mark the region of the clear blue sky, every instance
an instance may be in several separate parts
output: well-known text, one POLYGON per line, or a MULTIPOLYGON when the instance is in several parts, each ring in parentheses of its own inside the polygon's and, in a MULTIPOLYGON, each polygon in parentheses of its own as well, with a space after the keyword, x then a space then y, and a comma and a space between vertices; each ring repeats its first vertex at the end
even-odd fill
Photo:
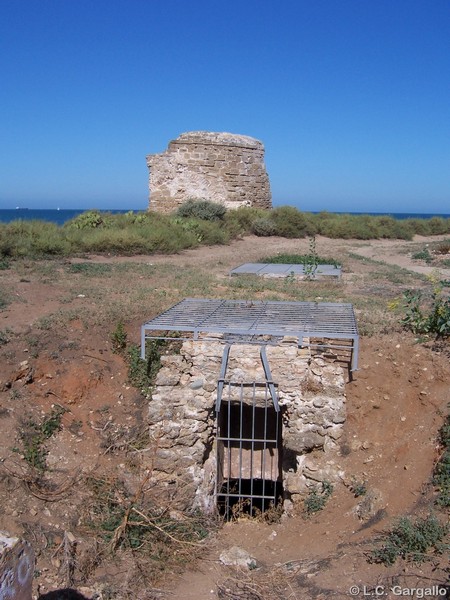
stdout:
POLYGON ((0 209, 23 205, 33 208, 147 208, 148 178, 145 155, 164 151, 169 141, 187 130, 225 131, 253 136, 264 142, 274 204, 293 204, 305 210, 450 213, 450 1, 444 0, 2 0, 0 12, 0 209))

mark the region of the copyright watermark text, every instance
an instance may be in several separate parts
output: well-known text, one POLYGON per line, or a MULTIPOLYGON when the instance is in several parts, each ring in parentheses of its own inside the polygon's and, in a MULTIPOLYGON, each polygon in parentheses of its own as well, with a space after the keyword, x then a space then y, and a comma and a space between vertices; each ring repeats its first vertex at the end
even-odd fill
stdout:
POLYGON ((418 599, 430 597, 440 597, 445 598, 448 590, 444 587, 437 585, 422 588, 416 587, 407 588, 400 586, 395 586, 389 587, 380 585, 372 587, 361 585, 352 585, 349 589, 349 594, 354 597, 358 596, 372 598, 387 596, 389 594, 400 597, 404 596, 418 599))

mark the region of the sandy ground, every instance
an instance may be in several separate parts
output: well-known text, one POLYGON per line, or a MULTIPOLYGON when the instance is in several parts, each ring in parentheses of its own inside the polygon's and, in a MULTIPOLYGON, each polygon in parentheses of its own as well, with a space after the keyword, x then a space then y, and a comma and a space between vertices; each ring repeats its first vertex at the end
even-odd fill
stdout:
MULTIPOLYGON (((446 582, 446 558, 414 567, 402 561, 390 567, 368 563, 367 556, 376 538, 402 514, 425 515, 433 503, 432 470, 439 455, 438 432, 448 408, 450 372, 447 346, 436 351, 386 322, 376 335, 361 337, 360 368, 347 385, 347 422, 338 465, 345 474, 325 509, 311 518, 300 515, 270 524, 244 520, 224 525, 206 544, 200 558, 184 570, 174 569, 161 580, 145 586, 132 568, 127 575, 114 563, 91 570, 84 580, 79 573, 74 585, 89 598, 202 600, 220 598, 252 600, 334 598, 349 598, 351 585, 361 586, 357 597, 374 596, 375 586, 384 586, 386 599, 396 597, 389 589, 395 581, 404 587, 419 587, 446 582), (220 552, 238 545, 256 559, 257 568, 250 571, 221 564, 220 552), (366 482, 368 497, 357 499, 348 487, 353 478, 366 482), (363 500, 367 503, 368 518, 360 519, 357 513, 363 500), (127 595, 120 586, 125 579, 135 595, 127 595)), ((58 546, 69 529, 79 538, 80 555, 87 547, 87 535, 79 520, 87 492, 76 483, 79 472, 107 475, 123 471, 126 454, 103 452, 108 420, 120 428, 145 423, 145 404, 138 391, 127 384, 124 360, 111 352, 108 328, 76 319, 62 325, 55 319, 49 329, 35 326, 64 309, 82 305, 87 311, 108 300, 102 293, 103 280, 78 281, 75 293, 67 289, 75 284, 63 277, 65 266, 60 265, 61 276, 48 276, 30 266, 0 272, 2 286, 10 294, 10 301, 0 313, 0 331, 9 332, 9 341, 0 347, 0 487, 1 497, 0 528, 28 538, 37 549, 36 594, 68 585, 58 546), (28 415, 40 416, 56 403, 65 407, 62 430, 51 440, 48 457, 53 487, 49 496, 40 497, 30 486, 25 461, 13 449, 21 422, 28 415), (97 294, 76 293, 91 287, 97 294), (55 493, 66 486, 66 492, 55 493)), ((431 274, 435 267, 413 261, 411 252, 437 238, 417 238, 411 242, 380 240, 368 242, 316 239, 320 255, 344 258, 343 277, 335 294, 378 294, 395 297, 397 284, 382 278, 379 263, 398 266, 410 273, 431 274)), ((118 264, 171 265, 175 268, 195 268, 214 276, 216 295, 226 288, 230 268, 279 252, 308 252, 308 241, 249 237, 225 246, 193 249, 173 256, 89 257, 91 264, 118 264)), ((129 335, 138 339, 137 325, 150 315, 142 314, 128 324, 129 335)), ((450 278, 450 269, 440 269, 441 278, 450 278)), ((158 281, 158 289, 164 289, 165 281, 158 281)), ((85 258, 69 262, 87 262, 85 258)))

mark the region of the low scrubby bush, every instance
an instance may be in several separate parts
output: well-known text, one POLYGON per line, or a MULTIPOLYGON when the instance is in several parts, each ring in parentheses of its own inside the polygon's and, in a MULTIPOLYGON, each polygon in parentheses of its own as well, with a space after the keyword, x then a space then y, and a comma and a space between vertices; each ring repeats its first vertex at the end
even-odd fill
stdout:
POLYGON ((431 293, 425 294, 419 290, 407 290, 403 293, 402 302, 403 315, 401 322, 404 327, 416 334, 433 334, 439 337, 446 337, 450 335, 450 298, 445 295, 443 283, 437 277, 433 277, 431 281, 432 285, 431 293))
POLYGON ((225 206, 221 204, 203 199, 190 199, 181 205, 176 212, 177 216, 185 218, 195 218, 210 221, 215 221, 222 220, 227 212, 225 206))
POLYGON ((309 233, 306 219, 303 213, 291 206, 282 206, 272 210, 270 214, 270 218, 273 222, 275 226, 275 234, 283 237, 292 238, 303 238, 309 233))
POLYGON ((121 354, 125 352, 127 345, 127 333, 123 321, 119 320, 116 327, 112 333, 111 336, 112 349, 114 353, 121 354))
POLYGON ((429 251, 428 247, 423 248, 423 249, 412 254, 412 258, 415 260, 423 260, 428 264, 432 262, 432 258, 433 258, 429 251))
POLYGON ((327 481, 323 481, 320 490, 311 490, 304 500, 304 508, 307 515, 311 515, 320 511, 323 509, 331 496, 333 492, 333 485, 327 481))
POLYGON ((14 451, 21 452, 27 464, 38 472, 42 473, 47 469, 46 459, 48 451, 44 443, 60 430, 62 426, 61 422, 62 416, 66 411, 62 406, 55 405, 49 414, 45 416, 42 420, 38 422, 31 417, 25 418, 22 420, 19 431, 20 448, 13 448, 14 451))
POLYGON ((211 245, 228 243, 230 236, 228 231, 219 222, 215 221, 202 220, 197 218, 190 218, 184 219, 179 217, 174 217, 173 223, 185 232, 191 235, 194 245, 198 244, 211 245))
POLYGON ((159 215, 151 215, 150 218, 136 225, 132 225, 128 227, 100 228, 81 230, 72 230, 66 234, 70 240, 73 247, 77 248, 77 252, 90 253, 130 254, 159 252, 164 253, 174 253, 186 248, 192 247, 198 244, 197 240, 194 234, 187 231, 180 225, 173 222, 167 217, 159 215))
POLYGON ((391 531, 386 534, 386 538, 382 546, 373 550, 369 557, 369 562, 379 563, 389 566, 394 564, 399 557, 415 563, 420 563, 430 558, 431 553, 440 554, 450 548, 450 545, 443 543, 446 537, 449 529, 448 525, 442 524, 436 516, 431 514, 424 518, 413 521, 408 517, 401 517, 391 531))
POLYGON ((270 218, 266 217, 258 217, 252 222, 250 230, 254 234, 261 237, 268 236, 272 236, 276 234, 277 229, 275 224, 270 218))
POLYGON ((84 212, 70 220, 63 226, 69 229, 76 229, 80 230, 89 229, 95 229, 101 227, 105 222, 105 214, 103 214, 99 211, 93 210, 88 211, 84 212))
POLYGON ((441 217, 432 217, 428 222, 428 235, 437 235, 444 234, 448 233, 449 229, 449 223, 450 219, 445 219, 441 217))
POLYGON ((61 228, 56 224, 44 221, 34 220, 18 220, 7 224, 3 229, 0 244, 0 254, 13 258, 37 258, 69 255, 72 249, 70 243, 61 232, 61 228))
POLYGON ((236 236, 252 233, 252 226, 255 221, 262 218, 267 219, 270 217, 270 211, 268 210, 244 206, 237 209, 227 211, 224 220, 225 226, 231 237, 238 237, 236 236))

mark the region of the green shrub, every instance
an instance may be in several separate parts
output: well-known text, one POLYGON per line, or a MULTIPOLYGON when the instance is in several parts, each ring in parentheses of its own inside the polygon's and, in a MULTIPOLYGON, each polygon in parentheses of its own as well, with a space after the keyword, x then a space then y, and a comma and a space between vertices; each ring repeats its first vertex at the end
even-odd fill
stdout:
POLYGON ((82 231, 73 230, 68 233, 73 247, 77 248, 78 252, 95 253, 125 254, 148 253, 160 252, 165 253, 177 252, 182 249, 194 246, 198 244, 194 235, 184 230, 181 226, 174 223, 167 217, 158 215, 153 216, 137 226, 131 226, 123 228, 109 228, 87 229, 82 231))
POLYGON ((121 354, 125 351, 127 344, 127 334, 122 319, 117 324, 115 329, 111 335, 112 348, 114 353, 121 354))
POLYGON ((274 222, 270 218, 266 217, 258 217, 252 222, 250 230, 254 234, 258 236, 271 236, 275 235, 276 231, 276 226, 274 222))
POLYGON ((433 217, 428 221, 429 235, 435 235, 444 234, 448 232, 448 223, 449 219, 445 219, 441 217, 433 217))
POLYGON ((304 215, 294 207, 290 206, 282 206, 276 208, 271 212, 270 217, 275 225, 275 234, 283 237, 292 238, 301 238, 308 234, 307 222, 304 215))
POLYGON ((412 258, 415 260, 424 260, 428 265, 432 260, 432 256, 429 251, 429 250, 426 246, 425 248, 419 251, 412 254, 412 258))
POLYGON ((416 218, 399 221, 403 227, 408 227, 412 234, 427 236, 450 233, 450 218, 435 217, 428 219, 416 219, 416 218))
POLYGON ((353 238, 360 239, 369 239, 373 237, 373 233, 367 229, 366 225, 363 226, 359 223, 350 215, 332 215, 319 221, 317 229, 318 233, 330 238, 336 238, 349 239, 353 238))
POLYGON ((215 221, 222 220, 227 212, 225 206, 221 204, 203 199, 189 199, 179 207, 176 212, 177 216, 185 218, 195 218, 210 221, 215 221))
POLYGON ((365 481, 358 480, 355 477, 349 487, 350 490, 353 494, 355 498, 357 498, 366 495, 367 491, 367 485, 365 481))
POLYGON ((386 534, 386 539, 383 545, 379 548, 373 550, 369 557, 369 561, 386 565, 387 566, 393 565, 399 557, 418 564, 429 559, 431 553, 435 553, 440 554, 449 549, 450 545, 443 543, 446 537, 449 529, 448 525, 444 525, 438 520, 436 516, 430 514, 426 518, 413 521, 408 517, 402 517, 389 533, 386 534))
POLYGON ((426 219, 412 218, 413 219, 408 219, 404 221, 404 225, 411 231, 411 234, 426 236, 429 232, 428 231, 429 227, 426 219))
POLYGON ((432 290, 428 297, 424 296, 422 292, 417 290, 406 290, 403 294, 403 307, 404 315, 401 320, 402 326, 416 334, 434 334, 440 337, 446 337, 450 335, 450 299, 444 295, 444 284, 435 277, 432 280, 432 290))
POLYGON ((41 473, 47 469, 46 459, 48 451, 44 443, 62 428, 61 419, 66 410, 57 404, 51 411, 41 422, 37 422, 30 417, 22 421, 19 431, 19 437, 22 447, 15 451, 21 451, 25 460, 32 468, 41 473))
POLYGON ((353 239, 361 239, 365 240, 382 238, 401 239, 411 239, 415 232, 406 221, 397 220, 388 216, 384 216, 341 214, 332 214, 323 212, 313 216, 313 223, 316 233, 332 238, 353 239))
POLYGON ((174 223, 187 233, 191 234, 195 238, 196 243, 201 244, 213 245, 218 244, 224 244, 228 242, 230 237, 228 231, 223 226, 221 222, 215 221, 202 220, 197 218, 187 218, 175 217, 173 220, 174 223))
POLYGON ((103 225, 104 221, 104 217, 100 211, 94 210, 89 210, 75 217, 67 222, 64 226, 68 229, 76 229, 80 230, 89 229, 94 229, 99 227, 103 225))
POLYGON ((178 354, 181 347, 181 342, 177 339, 178 333, 174 332, 175 339, 151 339, 146 341, 146 358, 142 360, 140 347, 134 344, 130 345, 127 349, 128 375, 128 381, 135 387, 141 390, 144 394, 148 393, 161 367, 161 356, 164 351, 178 354))
POLYGON ((146 347, 146 359, 142 359, 140 353, 140 348, 135 345, 131 345, 128 349, 128 381, 135 387, 146 393, 147 393, 153 382, 161 366, 161 355, 162 351, 167 345, 167 341, 155 339, 157 340, 147 340, 146 347))
POLYGON ((147 393, 151 383, 150 368, 149 361, 141 358, 140 348, 136 345, 132 345, 127 349, 128 372, 128 382, 135 387, 144 393, 147 393))
POLYGON ((394 239, 413 239, 409 228, 403 221, 394 219, 393 217, 381 215, 383 216, 375 217, 375 229, 379 238, 394 239))
POLYGON ((243 206, 232 210, 227 211, 224 220, 225 227, 229 233, 230 237, 234 238, 241 235, 252 233, 252 226, 255 220, 260 219, 258 218, 270 219, 270 210, 263 209, 243 206))
POLYGON ((7 224, 3 231, 3 235, 0 242, 0 253, 4 256, 19 258, 23 257, 38 258, 67 255, 71 250, 70 244, 61 233, 61 229, 56 224, 48 222, 35 220, 18 220, 7 224))
POLYGON ((289 264, 302 264, 304 267, 304 273, 307 278, 313 278, 318 266, 322 264, 330 264, 339 267, 339 263, 334 259, 323 258, 318 255, 316 247, 316 236, 311 234, 309 242, 309 250, 308 254, 279 254, 262 259, 258 262, 266 263, 289 264))
POLYGON ((308 495, 304 500, 304 508, 307 515, 311 515, 322 510, 325 506, 331 496, 333 492, 333 485, 327 481, 324 481, 320 490, 315 490, 310 491, 308 495))
POLYGON ((133 225, 138 225, 143 224, 150 220, 151 220, 151 216, 148 211, 142 212, 144 211, 138 212, 130 211, 124 214, 123 220, 120 215, 118 215, 119 223, 122 221, 124 226, 133 225))

